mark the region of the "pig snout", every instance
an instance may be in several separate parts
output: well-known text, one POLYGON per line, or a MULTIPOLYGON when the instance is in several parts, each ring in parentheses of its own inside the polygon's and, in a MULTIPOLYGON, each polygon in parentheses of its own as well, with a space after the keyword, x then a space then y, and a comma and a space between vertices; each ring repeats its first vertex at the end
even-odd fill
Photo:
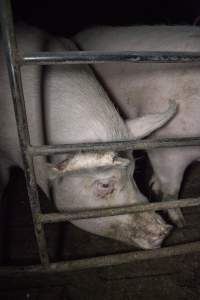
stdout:
POLYGON ((154 249, 159 248, 164 240, 169 234, 172 229, 172 226, 165 223, 163 219, 156 213, 152 212, 147 212, 143 213, 140 213, 117 216, 108 217, 96 219, 84 220, 73 221, 73 224, 87 231, 106 237, 123 242, 132 246, 137 246, 143 249, 154 249))
POLYGON ((161 247, 162 242, 167 238, 172 229, 171 225, 165 223, 163 219, 156 213, 144 213, 137 216, 137 231, 133 230, 133 232, 132 239, 135 240, 136 244, 141 247, 145 249, 155 249, 161 247))
POLYGON ((171 231, 172 230, 172 226, 167 224, 163 226, 157 234, 152 232, 153 233, 149 233, 149 237, 148 235, 147 240, 148 241, 146 245, 145 249, 153 249, 160 248, 160 247, 162 243, 167 237, 171 231))

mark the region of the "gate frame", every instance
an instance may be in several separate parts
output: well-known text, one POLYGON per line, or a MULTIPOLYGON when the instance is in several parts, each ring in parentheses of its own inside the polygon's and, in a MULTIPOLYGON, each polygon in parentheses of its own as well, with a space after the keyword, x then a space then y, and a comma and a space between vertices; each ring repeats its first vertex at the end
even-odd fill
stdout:
POLYGON ((50 273, 79 270, 130 263, 139 260, 143 260, 187 254, 200 252, 200 241, 162 248, 153 250, 137 251, 119 254, 115 254, 63 262, 51 263, 49 259, 44 230, 44 224, 82 219, 110 216, 147 211, 165 210, 171 208, 196 206, 200 206, 200 197, 196 198, 157 203, 151 203, 139 205, 133 205, 111 208, 102 208, 82 211, 78 211, 71 213, 58 213, 42 214, 38 194, 33 162, 34 156, 60 154, 84 150, 91 151, 114 150, 120 151, 129 149, 138 150, 157 148, 183 146, 200 146, 200 137, 184 138, 175 139, 175 138, 136 140, 111 142, 52 145, 35 146, 31 144, 27 120, 21 75, 21 66, 37 64, 41 65, 56 64, 87 64, 128 61, 133 63, 148 62, 171 63, 177 63, 200 62, 200 52, 153 52, 149 51, 141 52, 132 51, 112 52, 84 51, 48 52, 40 52, 29 54, 23 54, 19 52, 15 37, 11 5, 9 0, 0 0, 0 22, 2 33, 4 50, 6 58, 13 101, 20 145, 24 167, 26 182, 38 248, 41 264, 19 267, 0 267, 0 275, 9 275, 41 273, 50 273))

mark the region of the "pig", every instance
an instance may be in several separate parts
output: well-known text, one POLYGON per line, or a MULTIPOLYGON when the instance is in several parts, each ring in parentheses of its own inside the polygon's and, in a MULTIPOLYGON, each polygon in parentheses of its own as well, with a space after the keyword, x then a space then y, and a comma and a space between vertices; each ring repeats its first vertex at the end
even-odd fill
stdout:
MULTIPOLYGON (((137 64, 125 62, 119 62, 121 63, 97 64, 93 66, 98 76, 106 89, 120 108, 127 120, 139 117, 152 111, 161 111, 165 109, 169 99, 173 99, 180 105, 175 119, 151 135, 153 137, 161 138, 165 137, 174 138, 200 136, 200 127, 199 123, 200 109, 200 80, 199 63, 176 64, 164 63, 143 63, 137 64)), ((115 51, 200 51, 200 31, 198 27, 192 26, 174 26, 156 25, 154 26, 135 26, 113 27, 109 26, 88 28, 76 35, 73 39, 82 50, 115 51)), ((157 194, 161 194, 164 201, 178 198, 181 184, 184 172, 187 166, 195 160, 199 160, 200 154, 199 147, 191 147, 179 148, 168 148, 147 150, 154 172, 151 182, 152 187, 157 194)), ((168 212, 173 223, 180 227, 184 226, 185 222, 183 215, 180 209, 170 209, 168 212)))
MULTIPOLYGON (((90 142, 100 142, 124 140, 146 136, 155 130, 163 126, 173 118, 177 110, 177 105, 174 101, 169 102, 169 106, 162 112, 156 112, 134 119, 127 124, 121 117, 110 100, 107 94, 94 75, 92 71, 88 66, 77 65, 52 66, 23 66, 22 75, 25 102, 32 145, 54 144, 90 142)), ((126 150, 122 154, 112 151, 102 152, 81 152, 50 157, 50 163, 43 157, 34 158, 34 165, 38 184, 48 196, 51 187, 56 207, 60 212, 69 212, 78 209, 88 209, 144 203, 148 201, 141 193, 133 180, 134 160, 126 150)), ((165 222, 157 212, 145 212, 143 213, 123 215, 72 221, 72 223, 82 229, 95 234, 117 240, 146 249, 152 249, 160 247, 162 242, 168 235, 172 227, 165 222)), ((4 57, 1 48, 0 55, 1 66, 0 73, 0 139, 1 159, 0 168, 1 192, 5 189, 9 177, 8 166, 17 165, 23 168, 18 141, 15 121, 10 90, 4 57)), ((72 41, 51 36, 37 29, 23 26, 17 28, 17 37, 19 48, 28 53, 39 51, 72 51, 78 49, 72 41)))

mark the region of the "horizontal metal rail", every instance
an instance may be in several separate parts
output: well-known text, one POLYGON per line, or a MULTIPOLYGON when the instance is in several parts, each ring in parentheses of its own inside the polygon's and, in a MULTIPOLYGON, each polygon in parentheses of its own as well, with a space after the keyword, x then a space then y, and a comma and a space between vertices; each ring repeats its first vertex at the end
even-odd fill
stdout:
POLYGON ((188 199, 184 199, 176 200, 165 202, 153 203, 137 204, 127 206, 107 208, 100 208, 91 210, 82 210, 65 213, 59 213, 39 214, 37 217, 39 222, 46 223, 52 223, 70 221, 82 219, 97 218, 111 216, 127 214, 132 213, 136 213, 148 211, 154 211, 170 209, 170 208, 187 207, 200 206, 200 198, 190 198, 188 199))
POLYGON ((66 144, 54 145, 32 146, 28 146, 29 153, 35 156, 42 156, 59 154, 63 154, 67 152, 84 151, 93 151, 112 150, 119 151, 131 149, 136 150, 146 150, 155 148, 178 147, 196 146, 200 146, 200 137, 193 137, 189 138, 185 137, 183 138, 167 138, 157 139, 155 138, 143 140, 134 140, 122 141, 108 142, 88 143, 66 144))
POLYGON ((179 245, 167 247, 153 250, 137 251, 119 254, 115 254, 84 259, 80 259, 71 261, 66 261, 54 263, 49 264, 47 269, 40 265, 36 265, 24 267, 4 267, 0 268, 0 276, 23 276, 37 274, 54 274, 60 272, 69 272, 94 268, 113 266, 131 263, 137 261, 162 258, 175 256, 180 255, 194 254, 200 252, 200 241, 179 245))
POLYGON ((126 51, 114 52, 92 51, 67 51, 65 52, 39 52, 28 54, 18 55, 18 61, 21 65, 36 64, 40 65, 57 64, 86 64, 116 62, 123 62, 142 63, 146 62, 163 63, 179 63, 200 62, 200 52, 182 52, 146 51, 136 52, 138 51, 126 51))

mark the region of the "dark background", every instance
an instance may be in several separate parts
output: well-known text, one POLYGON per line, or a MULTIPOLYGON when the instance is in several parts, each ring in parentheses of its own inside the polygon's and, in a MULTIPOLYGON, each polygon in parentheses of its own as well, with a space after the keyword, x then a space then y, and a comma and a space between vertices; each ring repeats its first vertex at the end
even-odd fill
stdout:
MULTIPOLYGON (((111 0, 93 1, 61 0, 54 1, 42 0, 13 0, 13 6, 16 18, 27 22, 33 25, 38 26, 53 33, 68 35, 75 33, 80 30, 91 25, 103 24, 112 25, 148 24, 194 24, 200 15, 200 1, 195 0, 191 1, 181 0, 183 1, 161 1, 151 0, 129 1, 115 1, 111 0)), ((198 23, 200 26, 200 21, 198 23)))

